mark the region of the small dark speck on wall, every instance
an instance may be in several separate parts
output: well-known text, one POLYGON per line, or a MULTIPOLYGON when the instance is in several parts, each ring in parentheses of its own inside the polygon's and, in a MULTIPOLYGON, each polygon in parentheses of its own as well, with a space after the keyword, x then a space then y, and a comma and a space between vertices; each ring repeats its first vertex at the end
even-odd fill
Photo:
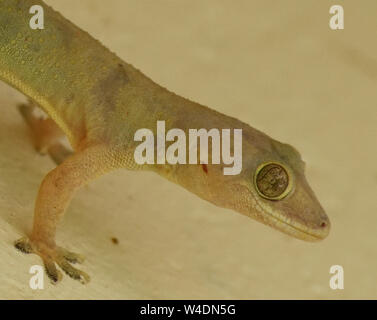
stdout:
POLYGON ((116 245, 119 244, 119 240, 115 237, 112 237, 111 239, 112 243, 116 245))

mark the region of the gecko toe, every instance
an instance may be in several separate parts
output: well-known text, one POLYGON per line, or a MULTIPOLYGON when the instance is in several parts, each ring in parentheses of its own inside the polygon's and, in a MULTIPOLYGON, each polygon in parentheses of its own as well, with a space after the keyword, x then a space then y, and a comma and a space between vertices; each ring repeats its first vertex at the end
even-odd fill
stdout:
POLYGON ((57 269, 55 264, 53 260, 49 259, 43 259, 43 261, 46 273, 49 278, 53 284, 55 284, 59 282, 62 278, 62 273, 58 270, 57 269))
POLYGON ((85 284, 89 282, 90 281, 90 277, 86 273, 71 266, 69 262, 65 259, 64 258, 58 260, 57 263, 62 270, 73 279, 78 280, 83 284, 85 284))
POLYGON ((67 250, 63 248, 59 247, 58 246, 58 250, 61 255, 69 262, 74 264, 77 263, 81 264, 82 263, 85 261, 85 257, 79 254, 74 253, 67 250))
POLYGON ((26 254, 29 254, 33 252, 32 246, 30 244, 29 240, 26 238, 21 238, 14 242, 14 246, 20 251, 26 254))

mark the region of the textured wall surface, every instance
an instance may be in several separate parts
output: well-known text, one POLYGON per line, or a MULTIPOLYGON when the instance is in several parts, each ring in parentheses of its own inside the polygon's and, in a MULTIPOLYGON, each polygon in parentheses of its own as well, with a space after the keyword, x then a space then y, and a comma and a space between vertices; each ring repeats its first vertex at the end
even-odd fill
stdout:
POLYGON ((146 298, 233 298, 243 299, 280 298, 376 298, 377 157, 377 82, 376 1, 341 1, 345 11, 345 30, 333 32, 328 26, 330 5, 335 1, 182 1, 60 0, 48 0, 49 4, 157 82, 177 93, 244 121, 277 139, 295 145, 307 163, 307 177, 331 219, 332 229, 330 236, 321 243, 307 243, 293 239, 236 213, 216 207, 151 173, 119 171, 100 178, 81 190, 73 200, 58 234, 58 244, 86 255, 87 261, 80 267, 91 275, 92 280, 86 287, 65 276, 60 284, 53 286, 46 280, 45 290, 34 291, 29 288, 29 266, 42 263, 36 255, 22 255, 13 248, 12 242, 30 230, 35 197, 41 180, 54 166, 50 158, 38 156, 32 147, 28 129, 14 106, 25 98, 7 85, 0 83, 0 298, 65 298, 141 299, 146 298), (329 288, 330 265, 341 264, 345 272, 345 289, 334 291, 329 288), (120 240, 116 246, 111 240, 112 236, 120 240))

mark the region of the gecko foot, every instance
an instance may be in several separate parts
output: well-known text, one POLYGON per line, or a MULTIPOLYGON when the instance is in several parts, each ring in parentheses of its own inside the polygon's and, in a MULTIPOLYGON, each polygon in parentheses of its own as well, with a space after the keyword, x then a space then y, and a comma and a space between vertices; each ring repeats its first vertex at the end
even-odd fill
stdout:
POLYGON ((71 266, 71 263, 81 263, 84 261, 84 257, 78 254, 69 251, 63 248, 59 247, 52 249, 47 247, 43 244, 36 244, 31 241, 27 238, 21 238, 15 242, 15 247, 22 252, 27 254, 32 253, 38 254, 42 259, 45 269, 46 273, 54 285, 62 279, 62 273, 56 268, 56 264, 68 275, 72 278, 79 281, 83 284, 90 282, 90 277, 86 273, 71 266))
POLYGON ((35 109, 34 105, 31 103, 27 104, 23 103, 17 105, 19 111, 26 121, 28 121, 32 114, 34 109, 35 109))

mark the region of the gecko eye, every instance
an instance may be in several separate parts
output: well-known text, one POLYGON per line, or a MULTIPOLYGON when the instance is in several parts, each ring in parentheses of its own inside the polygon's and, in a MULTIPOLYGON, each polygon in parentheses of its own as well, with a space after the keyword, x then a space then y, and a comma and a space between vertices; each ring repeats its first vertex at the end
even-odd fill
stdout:
POLYGON ((282 199, 288 195, 292 189, 292 185, 290 177, 287 169, 281 164, 274 162, 267 162, 260 165, 255 172, 254 181, 255 186, 260 196, 267 199, 272 200, 278 200, 282 199))

